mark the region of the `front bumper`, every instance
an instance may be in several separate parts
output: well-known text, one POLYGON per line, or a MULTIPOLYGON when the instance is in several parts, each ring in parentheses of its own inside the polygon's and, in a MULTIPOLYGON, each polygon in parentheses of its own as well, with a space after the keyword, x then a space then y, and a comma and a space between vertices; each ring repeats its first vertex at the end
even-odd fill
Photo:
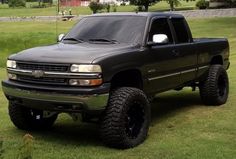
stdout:
POLYGON ((64 87, 53 87, 33 85, 25 84, 8 80, 2 82, 2 88, 4 93, 9 100, 14 100, 19 103, 26 106, 45 110, 49 110, 65 112, 88 111, 104 110, 107 104, 109 96, 110 84, 104 84, 98 87, 94 88, 86 88, 64 87))

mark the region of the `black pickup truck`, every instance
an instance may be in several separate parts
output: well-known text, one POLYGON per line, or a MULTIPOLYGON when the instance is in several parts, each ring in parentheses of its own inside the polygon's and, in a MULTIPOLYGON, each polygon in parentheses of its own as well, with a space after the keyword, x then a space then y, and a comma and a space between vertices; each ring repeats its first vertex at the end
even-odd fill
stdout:
POLYGON ((194 88, 199 87, 201 98, 204 104, 216 106, 224 104, 228 99, 229 83, 226 71, 229 67, 229 45, 227 39, 220 38, 216 39, 203 38, 199 39, 193 39, 187 23, 184 17, 176 14, 158 13, 118 13, 114 14, 98 14, 84 17, 65 35, 60 35, 57 44, 29 49, 13 55, 8 58, 7 65, 8 79, 2 82, 2 88, 9 102, 9 115, 15 126, 23 130, 51 128, 59 113, 66 112, 75 120, 81 117, 82 121, 89 122, 99 121, 101 137, 107 145, 118 148, 128 148, 136 146, 144 141, 148 132, 150 120, 150 100, 155 94, 173 89, 178 90, 188 86, 194 88))

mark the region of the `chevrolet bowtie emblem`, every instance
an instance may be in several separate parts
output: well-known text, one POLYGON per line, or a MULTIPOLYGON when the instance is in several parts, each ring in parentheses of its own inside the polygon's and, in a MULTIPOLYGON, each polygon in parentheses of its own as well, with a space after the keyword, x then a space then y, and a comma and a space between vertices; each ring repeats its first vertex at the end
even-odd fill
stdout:
POLYGON ((43 77, 44 73, 42 70, 34 70, 33 72, 32 70, 32 75, 36 78, 38 78, 43 77))

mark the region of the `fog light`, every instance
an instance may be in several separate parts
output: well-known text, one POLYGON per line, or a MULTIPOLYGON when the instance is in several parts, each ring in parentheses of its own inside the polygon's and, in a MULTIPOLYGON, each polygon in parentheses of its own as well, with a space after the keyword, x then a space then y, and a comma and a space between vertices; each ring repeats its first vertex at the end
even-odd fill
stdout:
POLYGON ((79 80, 77 79, 70 79, 69 82, 70 85, 79 85, 79 80))
POLYGON ((17 79, 17 75, 15 74, 8 73, 8 78, 12 80, 16 80, 17 79))
POLYGON ((70 85, 75 86, 94 86, 102 84, 102 79, 70 79, 69 82, 70 85))
POLYGON ((90 80, 79 80, 79 84, 83 86, 90 85, 90 80))

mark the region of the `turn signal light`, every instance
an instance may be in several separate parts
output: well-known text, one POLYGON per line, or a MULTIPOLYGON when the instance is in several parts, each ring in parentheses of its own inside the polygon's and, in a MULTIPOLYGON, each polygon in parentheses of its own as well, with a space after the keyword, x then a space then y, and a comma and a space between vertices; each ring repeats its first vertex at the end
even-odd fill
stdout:
POLYGON ((69 82, 70 85, 75 86, 95 86, 103 84, 102 83, 102 79, 70 79, 69 82))

